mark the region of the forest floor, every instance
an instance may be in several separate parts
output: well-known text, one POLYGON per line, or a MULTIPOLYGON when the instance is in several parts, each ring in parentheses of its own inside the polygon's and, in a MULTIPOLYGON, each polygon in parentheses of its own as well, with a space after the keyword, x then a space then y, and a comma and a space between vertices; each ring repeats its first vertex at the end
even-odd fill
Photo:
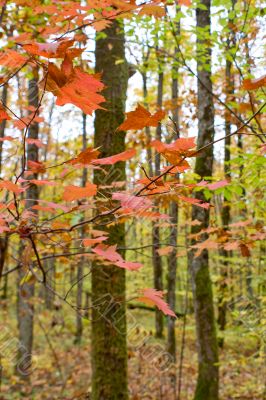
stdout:
MULTIPOLYGON (((10 319, 8 310, 1 311, 0 336, 0 349, 2 369, 0 400, 62 400, 89 399, 91 373, 90 366, 90 348, 89 339, 90 323, 85 320, 84 329, 84 337, 81 345, 73 345, 75 318, 70 312, 56 311, 52 317, 48 311, 40 312, 36 318, 35 333, 35 349, 33 354, 34 368, 31 378, 31 382, 21 383, 14 372, 15 367, 16 327, 15 317, 10 319)), ((195 344, 195 332, 193 322, 193 315, 189 317, 187 323, 181 379, 179 376, 179 368, 182 338, 183 320, 179 318, 176 323, 177 353, 177 367, 171 366, 167 368, 165 363, 164 340, 155 339, 152 334, 153 324, 153 316, 151 312, 135 310, 131 316, 136 322, 130 327, 128 342, 130 400, 175 400, 174 393, 173 375, 177 376, 176 393, 181 381, 181 393, 180 400, 189 400, 193 398, 197 373, 197 354, 195 344)), ((256 335, 240 325, 227 330, 224 349, 220 353, 220 400, 264 400, 265 386, 264 380, 266 375, 265 360, 263 350, 259 348, 256 335)))

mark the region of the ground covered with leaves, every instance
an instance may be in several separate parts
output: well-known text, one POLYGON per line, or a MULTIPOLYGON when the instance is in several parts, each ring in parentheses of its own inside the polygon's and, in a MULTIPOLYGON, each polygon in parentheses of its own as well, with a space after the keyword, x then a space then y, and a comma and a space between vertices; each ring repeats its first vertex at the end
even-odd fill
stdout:
MULTIPOLYGON (((85 322, 82 346, 73 346, 73 336, 75 324, 75 315, 65 309, 52 314, 47 311, 40 312, 36 322, 35 331, 36 343, 33 357, 34 361, 34 369, 30 383, 21 383, 15 373, 15 351, 16 344, 12 343, 12 335, 8 340, 4 334, 16 330, 15 319, 9 317, 15 310, 10 311, 7 306, 1 317, 1 351, 2 367, 1 400, 16 400, 20 399, 31 400, 54 400, 89 399, 91 379, 90 356, 90 321, 85 322)), ((177 353, 177 368, 171 367, 165 371, 160 367, 163 356, 164 342, 153 337, 153 312, 134 310, 132 314, 138 322, 137 326, 130 331, 129 338, 128 354, 129 364, 129 387, 131 400, 159 400, 164 399, 175 400, 174 394, 173 373, 177 376, 176 393, 180 384, 180 357, 182 344, 183 318, 179 318, 176 323, 177 353)), ((234 399, 245 400, 262 400, 265 393, 264 377, 266 372, 264 354, 256 333, 243 324, 236 324, 226 331, 224 349, 220 353, 220 400, 234 399)), ((193 398, 197 373, 197 357, 193 316, 189 316, 187 321, 181 381, 181 400, 189 400, 193 398)))

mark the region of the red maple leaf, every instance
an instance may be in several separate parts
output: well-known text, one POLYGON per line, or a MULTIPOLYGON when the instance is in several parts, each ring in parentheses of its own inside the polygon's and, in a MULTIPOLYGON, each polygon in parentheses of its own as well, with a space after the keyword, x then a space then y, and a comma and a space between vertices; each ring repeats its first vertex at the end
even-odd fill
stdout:
POLYGON ((142 295, 142 297, 138 298, 138 300, 146 303, 154 305, 159 309, 166 315, 170 315, 171 316, 176 317, 175 312, 170 309, 168 304, 163 300, 163 292, 152 288, 141 289, 142 295))

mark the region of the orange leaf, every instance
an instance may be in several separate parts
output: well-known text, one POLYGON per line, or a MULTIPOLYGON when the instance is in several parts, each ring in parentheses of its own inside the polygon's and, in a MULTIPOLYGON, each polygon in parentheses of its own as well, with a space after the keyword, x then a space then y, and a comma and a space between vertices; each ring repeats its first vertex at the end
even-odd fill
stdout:
POLYGON ((31 144, 35 145, 35 146, 40 148, 45 147, 45 144, 40 141, 42 140, 38 139, 27 138, 26 141, 27 143, 33 145, 31 144))
MULTIPOLYGON (((57 97, 56 104, 60 106, 67 104, 73 104, 81 109, 86 114, 90 114, 97 109, 101 108, 99 104, 105 101, 104 97, 97 92, 101 91, 104 87, 103 83, 99 81, 98 76, 86 73, 77 67, 72 69, 71 73, 66 75, 65 71, 61 70, 51 62, 48 67, 48 72, 49 72, 46 86, 47 90, 52 92, 57 97)), ((42 84, 44 84, 43 80, 42 84)))
POLYGON ((136 150, 134 149, 130 149, 121 153, 108 157, 95 160, 93 160, 92 164, 101 165, 111 165, 116 163, 120 161, 127 161, 127 160, 132 158, 136 153, 136 150))
POLYGON ((195 198, 191 198, 183 196, 179 196, 177 197, 181 200, 197 206, 207 209, 211 206, 210 205, 209 203, 205 203, 200 200, 195 198))
POLYGON ((73 59, 81 55, 84 50, 85 49, 71 48, 69 49, 67 49, 64 59, 62 63, 61 68, 62 72, 66 74, 67 75, 71 75, 69 74, 73 71, 73 67, 72 63, 73 59))
POLYGON ((142 264, 133 262, 130 262, 123 260, 122 256, 116 251, 117 245, 107 246, 109 245, 100 244, 91 250, 93 251, 93 252, 102 257, 106 260, 113 263, 118 267, 130 270, 137 270, 142 267, 142 264))
POLYGON ((31 173, 45 173, 46 169, 43 163, 35 161, 28 160, 27 165, 27 166, 30 170, 31 173))
POLYGON ((165 9, 159 6, 155 5, 145 4, 141 9, 139 13, 139 15, 148 15, 156 17, 154 18, 163 17, 165 14, 165 9))
POLYGON ((159 122, 165 117, 165 112, 162 110, 157 111, 153 116, 150 112, 140 105, 138 105, 135 111, 131 111, 126 114, 127 118, 118 128, 117 130, 132 130, 130 129, 136 130, 141 129, 148 126, 153 127, 157 127, 159 122))
POLYGON ((161 256, 166 256, 170 254, 170 252, 171 254, 174 248, 173 246, 167 246, 160 249, 157 249, 157 253, 161 256))
POLYGON ((5 136, 1 138, 0 137, 0 142, 7 141, 12 141, 16 139, 14 138, 13 138, 10 136, 5 136))
POLYGON ((100 236, 96 238, 87 238, 83 239, 83 244, 85 247, 92 246, 92 245, 100 243, 109 238, 106 236, 100 236))
POLYGON ((35 205, 30 208, 36 210, 40 211, 52 213, 56 213, 56 211, 52 208, 51 207, 47 207, 39 205, 35 205))
POLYGON ((196 146, 195 140, 194 136, 189 138, 180 138, 170 144, 165 144, 157 140, 152 141, 151 144, 154 148, 155 147, 158 152, 163 152, 166 150, 178 152, 180 154, 186 154, 188 151, 196 146))
POLYGON ((256 79, 247 79, 243 80, 242 88, 245 90, 253 90, 258 89, 261 87, 266 86, 266 75, 265 75, 261 77, 256 79))
POLYGON ((99 245, 92 249, 93 252, 107 260, 111 262, 114 262, 123 261, 123 259, 121 255, 116 251, 117 245, 107 246, 109 245, 99 244, 99 245))
POLYGON ((245 257, 250 257, 251 255, 250 249, 249 248, 246 244, 242 243, 240 243, 239 246, 241 253, 242 256, 245 257))
POLYGON ((210 190, 214 190, 225 186, 229 185, 229 182, 226 180, 221 180, 223 181, 214 182, 216 183, 208 184, 207 186, 210 190))
POLYGON ((243 221, 239 221, 234 223, 229 224, 229 227, 244 227, 250 225, 252 223, 252 219, 250 218, 248 219, 243 221))
MULTIPOLYGON (((151 141, 151 146, 156 148, 156 150, 164 156, 171 164, 176 165, 180 163, 183 157, 188 157, 195 153, 190 150, 196 146, 194 137, 190 138, 180 138, 170 144, 166 144, 156 140, 151 141)), ((183 160, 181 164, 179 164, 186 168, 189 168, 189 165, 186 160, 183 160)))
POLYGON ((97 191, 97 185, 93 184, 87 183, 85 187, 79 187, 72 185, 66 186, 64 189, 63 200, 68 201, 78 200, 85 197, 92 196, 96 195, 97 191))
POLYGON ((5 110, 5 109, 0 103, 0 121, 5 120, 11 120, 11 118, 7 113, 5 110))
POLYGON ((22 66, 27 60, 25 57, 15 51, 9 49, 5 51, 0 53, 0 65, 2 65, 7 68, 12 68, 10 69, 18 68, 22 67, 22 66))
POLYGON ((121 206, 125 208, 136 209, 141 210, 145 209, 150 208, 153 204, 150 199, 148 199, 144 197, 139 197, 125 193, 120 192, 116 192, 112 194, 112 199, 121 201, 121 206))
POLYGON ((148 288, 142 290, 143 297, 140 297, 138 300, 149 304, 153 304, 159 309, 166 315, 170 315, 171 316, 176 317, 175 313, 170 309, 168 304, 163 300, 163 292, 161 291, 157 291, 156 289, 148 288))
POLYGON ((26 190, 17 186, 17 185, 10 181, 0 181, 0 188, 3 188, 16 194, 18 194, 26 190))
POLYGON ((28 182, 34 184, 38 186, 56 186, 57 184, 56 182, 47 180, 43 180, 31 179, 33 180, 29 180, 28 182))
POLYGON ((91 161, 97 159, 100 152, 96 149, 90 147, 80 153, 77 157, 69 161, 72 165, 78 164, 82 164, 85 165, 90 164, 91 161))
POLYGON ((191 6, 192 2, 191 0, 178 0, 179 7, 180 6, 182 6, 183 5, 188 7, 191 6))
POLYGON ((31 54, 36 55, 37 55, 49 58, 64 58, 66 53, 66 50, 73 45, 74 41, 75 40, 61 40, 63 41, 59 41, 50 43, 34 43, 22 44, 24 50, 25 50, 31 54))
POLYGON ((122 260, 124 261, 119 261, 115 263, 115 265, 121 268, 123 268, 129 270, 139 270, 143 265, 141 263, 135 262, 126 261, 122 260))
POLYGON ((237 249, 239 248, 239 243, 236 241, 232 242, 228 242, 223 245, 225 246, 223 246, 226 251, 238 250, 237 249))

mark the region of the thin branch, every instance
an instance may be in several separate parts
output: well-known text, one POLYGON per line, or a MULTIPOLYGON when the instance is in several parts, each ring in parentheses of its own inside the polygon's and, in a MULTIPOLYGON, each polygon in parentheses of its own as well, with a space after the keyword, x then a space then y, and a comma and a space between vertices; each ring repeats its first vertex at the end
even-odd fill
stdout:
MULTIPOLYGON (((210 90, 192 69, 187 63, 183 53, 180 47, 180 45, 178 39, 176 35, 175 28, 171 17, 168 12, 168 18, 171 28, 171 32, 173 36, 180 55, 181 57, 182 62, 185 67, 193 76, 197 78, 197 79, 204 88, 221 104, 233 115, 242 123, 244 123, 243 119, 238 114, 234 112, 234 110, 223 101, 220 98, 220 97, 210 90)), ((256 136, 257 134, 253 127, 248 125, 248 123, 245 123, 245 126, 247 126, 253 131, 256 136)), ((258 136, 262 143, 264 143, 264 141, 261 136, 258 136)), ((255 114, 252 119, 256 117, 256 114, 255 114)))
POLYGON ((29 235, 29 239, 32 245, 33 250, 37 260, 37 263, 41 271, 43 276, 43 280, 42 283, 45 284, 46 282, 46 274, 41 262, 41 259, 40 259, 36 245, 31 235, 29 235))
MULTIPOLYGON (((78 223, 73 225, 69 228, 62 228, 39 231, 37 226, 37 232, 31 232, 31 235, 45 234, 50 233, 56 233, 71 232, 76 229, 80 227, 96 221, 104 217, 112 215, 123 207, 120 205, 106 212, 101 213, 87 220, 78 223)), ((233 136, 239 133, 245 127, 262 111, 266 104, 266 102, 261 105, 259 109, 245 122, 235 131, 227 135, 216 140, 214 140, 198 149, 189 156, 194 157, 207 148, 214 144, 224 140, 225 138, 233 136)), ((186 155, 180 159, 177 165, 172 165, 159 175, 150 180, 146 185, 135 193, 134 196, 138 197, 153 184, 168 174, 184 161, 186 159, 186 155)))
POLYGON ((86 274, 85 274, 71 285, 71 286, 64 297, 64 300, 67 300, 67 298, 70 293, 75 286, 85 278, 91 274, 91 271, 90 271, 86 274))

